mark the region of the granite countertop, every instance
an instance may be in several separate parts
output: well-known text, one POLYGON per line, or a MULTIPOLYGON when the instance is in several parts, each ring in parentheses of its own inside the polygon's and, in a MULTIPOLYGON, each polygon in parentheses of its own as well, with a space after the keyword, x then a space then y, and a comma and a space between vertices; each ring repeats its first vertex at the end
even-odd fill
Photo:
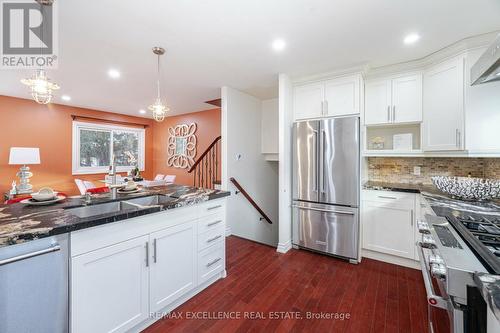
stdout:
POLYGON ((49 206, 29 206, 19 203, 8 205, 0 205, 0 247, 21 243, 31 240, 69 232, 139 216, 157 212, 196 204, 207 201, 229 196, 230 192, 176 185, 168 185, 149 188, 143 188, 140 192, 132 194, 118 195, 117 199, 112 200, 109 194, 94 196, 90 205, 94 205, 155 195, 165 195, 170 197, 169 201, 163 204, 126 209, 118 211, 85 218, 81 218, 71 214, 67 209, 88 206, 81 197, 70 197, 63 201, 49 206))
POLYGON ((430 185, 419 184, 401 183, 392 183, 382 182, 368 181, 363 184, 363 188, 369 190, 381 190, 390 191, 411 193, 415 193, 428 192, 434 193, 438 190, 434 186, 430 185))

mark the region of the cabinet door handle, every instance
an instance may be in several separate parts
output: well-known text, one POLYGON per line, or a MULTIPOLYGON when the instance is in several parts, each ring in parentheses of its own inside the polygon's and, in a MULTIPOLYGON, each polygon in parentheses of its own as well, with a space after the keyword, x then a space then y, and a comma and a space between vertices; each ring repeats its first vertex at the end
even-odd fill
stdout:
POLYGON ((387 109, 387 121, 390 122, 391 120, 390 106, 388 104, 387 109))
POLYGON ((146 257, 146 267, 149 267, 149 242, 147 242, 145 243, 146 257))
POLYGON ((210 267, 212 266, 221 260, 221 258, 218 258, 206 264, 206 267, 210 267))
POLYGON ((219 220, 212 222, 208 224, 207 223, 207 227, 210 227, 214 225, 218 224, 222 222, 222 220, 219 220))
POLYGON ((327 115, 328 113, 328 101, 324 101, 324 115, 327 115))
POLYGON ((207 241, 205 242, 210 243, 217 240, 218 238, 219 240, 222 236, 223 235, 218 235, 214 237, 207 240, 207 241))
POLYGON ((395 200, 398 198, 394 197, 386 196, 380 196, 380 195, 376 197, 384 199, 390 199, 395 200))
POLYGON ((157 261, 157 241, 156 237, 153 241, 153 262, 156 263, 157 261))
POLYGON ((461 146, 461 140, 462 142, 461 132, 460 130, 456 130, 458 131, 458 147, 460 150, 461 146))
POLYGON ((393 111, 392 122, 395 122, 396 108, 395 104, 394 106, 393 104, 393 111))
POLYGON ((219 208, 223 207, 221 206, 223 205, 218 205, 211 207, 207 208, 208 211, 213 210, 219 208))
POLYGON ((414 218, 414 215, 413 208, 410 212, 411 218, 411 222, 410 220, 411 223, 412 228, 414 224, 413 220, 414 218))
POLYGON ((458 142, 458 137, 459 133, 457 132, 460 130, 456 129, 456 147, 458 148, 459 147, 458 142))

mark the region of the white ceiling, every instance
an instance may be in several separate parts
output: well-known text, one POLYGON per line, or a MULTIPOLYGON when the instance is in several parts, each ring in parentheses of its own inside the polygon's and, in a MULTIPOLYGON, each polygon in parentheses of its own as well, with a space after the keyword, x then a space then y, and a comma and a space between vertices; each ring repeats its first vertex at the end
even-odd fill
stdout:
MULTIPOLYGON (((218 98, 221 86, 226 85, 251 93, 263 99, 277 96, 277 73, 283 72, 296 75, 309 74, 362 64, 378 66, 420 58, 445 46, 467 37, 500 29, 500 1, 496 0, 278 0, 150 0, 143 1, 117 0, 83 1, 78 0, 57 0, 59 5, 59 68, 48 73, 62 88, 55 99, 57 103, 135 115, 154 101, 155 95, 156 60, 151 51, 152 46, 161 45, 168 51, 162 60, 162 93, 173 113, 177 114, 212 108, 202 101, 218 98), (271 49, 270 44, 274 38, 284 38, 287 43, 286 50, 278 54, 271 49), (413 46, 404 45, 402 41, 405 35, 417 31, 423 38, 413 46), (111 66, 123 72, 120 80, 109 79, 106 73, 111 66), (63 93, 72 96, 71 102, 64 102, 59 98, 63 93)), ((18 80, 31 75, 31 70, 0 70, 0 94, 28 98, 27 90, 18 80)))

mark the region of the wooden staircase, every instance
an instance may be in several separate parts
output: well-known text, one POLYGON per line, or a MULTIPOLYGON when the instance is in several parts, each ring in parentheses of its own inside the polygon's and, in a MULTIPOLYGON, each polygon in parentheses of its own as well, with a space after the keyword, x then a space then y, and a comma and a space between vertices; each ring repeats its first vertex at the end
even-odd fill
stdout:
POLYGON ((218 136, 207 148, 200 156, 188 171, 188 173, 193 173, 193 186, 214 189, 220 189, 221 181, 220 182, 221 174, 219 169, 221 157, 220 158, 221 144, 221 136, 218 136))

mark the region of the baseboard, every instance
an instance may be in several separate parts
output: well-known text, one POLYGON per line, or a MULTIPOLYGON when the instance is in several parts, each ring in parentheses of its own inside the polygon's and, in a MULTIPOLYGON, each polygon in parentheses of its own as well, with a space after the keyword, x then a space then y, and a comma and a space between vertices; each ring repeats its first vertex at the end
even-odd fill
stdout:
POLYGON ((290 240, 286 241, 288 242, 282 243, 278 243, 277 249, 276 251, 280 253, 285 253, 289 251, 292 247, 292 241, 290 240))
POLYGON ((232 235, 231 228, 228 226, 226 226, 226 237, 230 236, 232 235))
POLYGON ((420 265, 418 261, 406 258, 404 258, 388 254, 378 252, 365 249, 362 249, 362 257, 376 260, 386 262, 388 263, 406 267, 420 270, 420 265))

